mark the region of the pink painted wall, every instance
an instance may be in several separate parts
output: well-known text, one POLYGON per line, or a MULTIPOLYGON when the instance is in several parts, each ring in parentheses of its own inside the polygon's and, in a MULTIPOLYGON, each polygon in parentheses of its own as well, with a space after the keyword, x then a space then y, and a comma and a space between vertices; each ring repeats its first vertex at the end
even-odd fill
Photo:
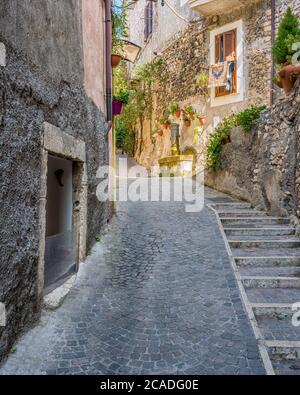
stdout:
POLYGON ((84 67, 84 77, 85 89, 88 96, 94 101, 98 108, 105 112, 106 105, 105 104, 105 26, 104 19, 105 13, 103 0, 82 0, 82 21, 83 43, 84 67))

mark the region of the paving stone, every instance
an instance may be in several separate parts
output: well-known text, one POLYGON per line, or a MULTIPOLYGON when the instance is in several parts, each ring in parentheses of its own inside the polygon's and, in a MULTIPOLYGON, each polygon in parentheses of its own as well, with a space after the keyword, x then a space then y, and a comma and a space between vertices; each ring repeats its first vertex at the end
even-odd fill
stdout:
MULTIPOLYGON (((82 265, 76 282, 62 306, 55 312, 44 311, 41 323, 20 340, 16 353, 12 355, 0 370, 0 374, 134 374, 262 374, 264 370, 254 335, 242 304, 237 286, 215 214, 206 206, 201 213, 186 213, 184 203, 175 202, 159 203, 119 203, 117 213, 107 231, 93 250, 86 263, 82 265), (241 364, 241 356, 247 362, 241 364), (254 347, 247 348, 248 343, 254 347)), ((222 201, 223 196, 207 189, 208 200, 222 201)))

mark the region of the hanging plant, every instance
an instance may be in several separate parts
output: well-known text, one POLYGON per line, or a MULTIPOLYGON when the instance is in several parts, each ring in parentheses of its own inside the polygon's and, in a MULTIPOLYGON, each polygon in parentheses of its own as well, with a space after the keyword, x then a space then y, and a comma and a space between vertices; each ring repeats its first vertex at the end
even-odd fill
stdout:
POLYGON ((166 129, 168 129, 169 128, 171 123, 167 117, 161 117, 159 120, 160 124, 166 129))
POLYGON ((192 121, 194 118, 195 113, 195 109, 191 106, 186 106, 184 110, 186 115, 187 113, 192 121))
POLYGON ((185 114, 184 119, 184 123, 186 127, 190 127, 191 125, 191 119, 189 115, 187 114, 185 114))
POLYGON ((169 114, 174 116, 174 115, 178 118, 180 118, 181 112, 179 104, 176 102, 172 102, 170 103, 168 108, 169 114))

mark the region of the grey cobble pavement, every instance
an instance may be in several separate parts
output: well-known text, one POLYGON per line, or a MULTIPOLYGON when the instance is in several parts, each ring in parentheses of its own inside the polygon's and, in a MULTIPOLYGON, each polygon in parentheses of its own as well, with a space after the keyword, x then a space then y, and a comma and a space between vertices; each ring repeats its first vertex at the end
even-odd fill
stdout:
MULTIPOLYGON (((183 203, 120 203, 116 216, 86 262, 82 266, 75 285, 61 308, 54 312, 44 312, 40 323, 18 342, 16 351, 0 370, 0 374, 265 374, 255 338, 244 310, 236 283, 214 213, 207 206, 201 213, 185 213, 183 203)), ((221 196, 207 190, 207 199, 222 200, 221 196)))

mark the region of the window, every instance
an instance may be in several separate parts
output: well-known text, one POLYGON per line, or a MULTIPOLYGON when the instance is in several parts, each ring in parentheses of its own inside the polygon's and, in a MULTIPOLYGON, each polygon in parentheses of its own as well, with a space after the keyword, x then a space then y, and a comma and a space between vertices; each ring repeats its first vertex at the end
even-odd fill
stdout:
POLYGON ((213 65, 232 56, 234 60, 234 68, 233 85, 230 93, 225 91, 223 89, 211 89, 211 107, 217 107, 242 102, 245 96, 244 44, 245 41, 244 36, 244 29, 243 22, 241 19, 235 22, 216 28, 210 32, 210 60, 209 58, 210 65, 213 65))
POLYGON ((236 64, 237 42, 237 30, 236 29, 219 34, 215 36, 215 63, 221 63, 225 61, 231 61, 235 62, 235 66, 233 75, 232 86, 232 90, 230 91, 226 90, 226 87, 217 87, 215 93, 215 97, 223 96, 234 93, 237 93, 237 71, 236 64))
POLYGON ((150 0, 145 8, 145 25, 144 36, 146 42, 147 40, 152 33, 153 29, 153 2, 150 0))

